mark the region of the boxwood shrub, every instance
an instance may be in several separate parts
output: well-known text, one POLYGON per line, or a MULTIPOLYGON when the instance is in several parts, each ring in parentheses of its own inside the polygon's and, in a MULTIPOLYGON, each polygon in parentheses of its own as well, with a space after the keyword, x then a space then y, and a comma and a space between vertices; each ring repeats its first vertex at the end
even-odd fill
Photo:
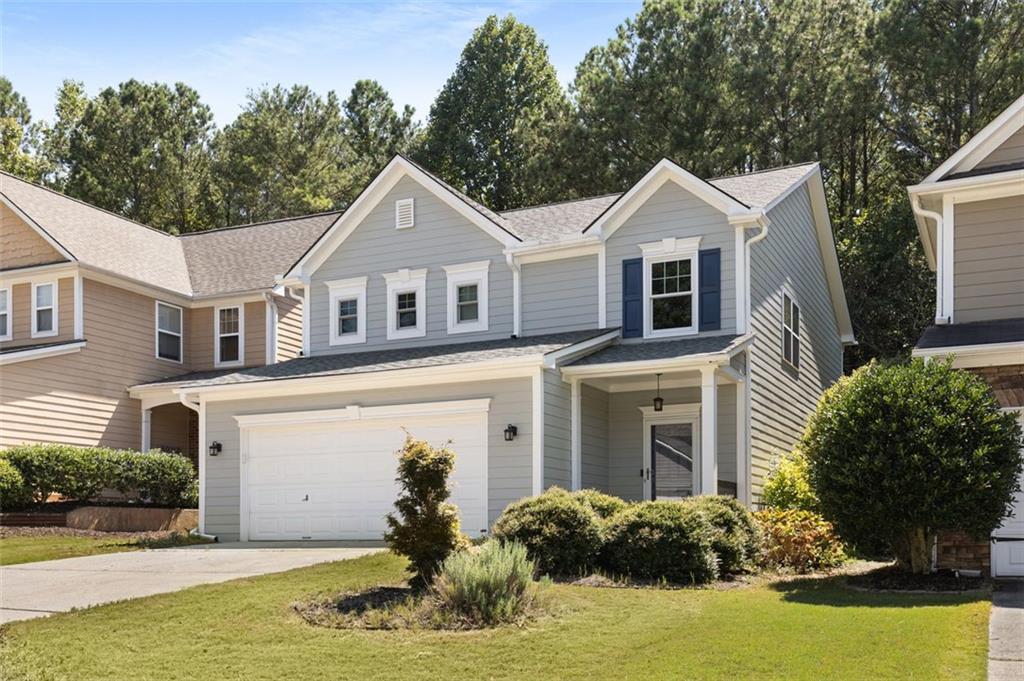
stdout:
POLYGON ((713 530, 711 544, 719 562, 719 569, 722 574, 737 574, 748 568, 756 559, 760 543, 760 533, 751 513, 735 498, 723 496, 700 496, 687 499, 683 503, 703 513, 713 530))
POLYGON ((6 459, 0 458, 0 510, 12 510, 24 507, 32 502, 32 494, 26 486, 20 472, 6 459))
POLYGON ((609 495, 594 489, 584 489, 573 493, 573 496, 592 509, 597 516, 602 519, 606 519, 610 518, 627 507, 629 503, 618 497, 609 495))
POLYGON ((573 576, 580 575, 594 566, 602 544, 602 528, 600 519, 591 507, 579 498, 556 486, 540 495, 523 499, 508 506, 493 526, 493 534, 498 540, 519 542, 526 547, 528 554, 542 574, 573 576))
POLYGON ((613 574, 638 579, 666 580, 675 583, 703 583, 714 580, 718 575, 718 564, 713 547, 715 532, 705 514, 694 505, 667 501, 655 501, 632 505, 617 514, 609 521, 606 532, 606 543, 602 552, 602 565, 613 574))

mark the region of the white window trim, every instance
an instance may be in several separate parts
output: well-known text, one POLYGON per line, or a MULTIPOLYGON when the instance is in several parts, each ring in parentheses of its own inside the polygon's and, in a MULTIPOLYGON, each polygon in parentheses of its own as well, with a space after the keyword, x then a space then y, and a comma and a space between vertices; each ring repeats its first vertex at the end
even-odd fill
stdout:
POLYGON ((7 329, 6 333, 0 336, 0 341, 7 341, 12 340, 13 319, 12 310, 13 312, 12 292, 12 287, 0 287, 0 294, 3 294, 6 301, 6 311, 0 314, 5 314, 7 318, 7 329))
POLYGON ((215 359, 214 363, 215 367, 230 367, 243 366, 245 362, 245 348, 244 344, 245 332, 245 306, 243 302, 235 305, 227 305, 214 308, 214 347, 215 359), (238 360, 228 362, 222 361, 220 356, 221 348, 220 340, 223 335, 237 335, 239 340, 238 345, 238 360), (238 330, 236 334, 222 334, 220 327, 220 311, 230 309, 238 309, 238 330))
POLYGON ((52 281, 33 282, 31 289, 31 310, 32 314, 31 327, 31 338, 40 338, 57 336, 59 332, 59 318, 58 285, 57 280, 50 280, 52 281), (37 313, 41 309, 52 309, 52 329, 47 331, 39 331, 37 324, 38 320, 37 313), (37 289, 42 286, 50 286, 52 291, 51 306, 41 308, 37 307, 37 289))
POLYGON ((487 331, 489 327, 488 294, 488 284, 490 260, 444 266, 447 279, 447 334, 452 334, 487 331), (478 320, 459 323, 458 318, 458 288, 465 285, 477 285, 478 320))
POLYGON ((387 284, 387 340, 397 340, 422 337, 426 336, 426 282, 427 268, 414 270, 403 269, 396 272, 383 274, 387 284), (399 329, 397 325, 397 294, 415 292, 417 301, 416 314, 417 323, 415 327, 399 329))
POLYGON ((699 269, 698 251, 700 247, 701 237, 684 238, 669 237, 657 242, 652 242, 639 245, 643 253, 644 271, 643 289, 644 303, 644 338, 661 338, 694 335, 699 331, 698 315, 699 269), (692 323, 690 327, 658 330, 653 329, 653 302, 651 288, 652 266, 657 263, 685 259, 691 259, 691 317, 692 323))
POLYGON ((184 358, 184 333, 185 329, 183 308, 173 304, 158 300, 154 302, 154 347, 155 357, 162 361, 171 362, 179 364, 183 364, 184 358), (179 311, 181 323, 181 333, 176 333, 172 331, 162 331, 159 326, 159 308, 161 305, 176 309, 179 311), (159 336, 161 332, 179 336, 180 359, 177 360, 160 356, 159 351, 159 336))
POLYGON ((347 279, 327 281, 325 285, 329 288, 329 344, 333 346, 366 343, 366 298, 367 276, 347 279), (357 303, 357 332, 353 334, 339 334, 337 320, 337 306, 339 301, 355 299, 357 303))
POLYGON ((662 412, 655 412, 652 406, 639 406, 643 418, 643 453, 644 469, 648 472, 643 481, 645 501, 653 498, 653 478, 648 474, 652 467, 652 452, 651 427, 655 425, 664 425, 687 424, 691 425, 693 435, 692 456, 692 496, 698 496, 700 474, 701 432, 700 403, 665 404, 662 412))
POLYGON ((800 317, 798 324, 802 326, 802 306, 797 298, 788 287, 783 287, 782 291, 780 316, 781 338, 780 352, 783 363, 796 371, 800 371, 800 361, 799 357, 803 351, 803 341, 800 335, 800 330, 799 326, 795 331, 786 325, 785 318, 785 313, 786 297, 790 299, 791 303, 797 310, 800 317), (795 336, 799 341, 800 348, 796 363, 786 359, 785 354, 785 342, 787 332, 795 336))

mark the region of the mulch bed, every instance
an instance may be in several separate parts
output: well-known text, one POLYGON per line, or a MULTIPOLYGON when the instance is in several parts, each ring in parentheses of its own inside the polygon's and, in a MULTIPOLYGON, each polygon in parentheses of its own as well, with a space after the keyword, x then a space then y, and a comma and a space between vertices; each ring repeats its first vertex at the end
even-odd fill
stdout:
POLYGON ((155 541, 170 539, 176 532, 170 531, 124 532, 104 532, 92 530, 83 530, 64 527, 14 527, 0 526, 0 539, 7 537, 30 537, 63 536, 85 537, 100 539, 137 539, 155 541))
POLYGON ((869 590, 938 593, 958 593, 986 589, 989 585, 989 581, 982 577, 967 577, 953 570, 940 570, 934 573, 920 575, 903 572, 894 565, 890 565, 861 574, 848 576, 847 582, 851 587, 869 590))

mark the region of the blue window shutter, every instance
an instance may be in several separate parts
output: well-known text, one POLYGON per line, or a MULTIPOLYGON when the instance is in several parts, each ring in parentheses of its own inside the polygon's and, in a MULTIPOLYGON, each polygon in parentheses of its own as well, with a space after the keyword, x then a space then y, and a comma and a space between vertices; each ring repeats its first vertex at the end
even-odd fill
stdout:
POLYGON ((699 251, 699 296, 698 301, 699 331, 717 330, 721 328, 721 275, 720 248, 699 251))
POLYGON ((627 338, 643 336, 643 258, 622 260, 622 280, 623 284, 622 297, 622 337, 627 338))

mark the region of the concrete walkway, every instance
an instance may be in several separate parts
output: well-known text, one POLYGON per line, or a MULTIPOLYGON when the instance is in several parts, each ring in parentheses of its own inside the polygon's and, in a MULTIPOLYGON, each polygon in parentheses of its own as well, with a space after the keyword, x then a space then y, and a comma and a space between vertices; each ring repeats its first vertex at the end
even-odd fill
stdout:
POLYGON ((998 589, 993 593, 989 629, 989 643, 988 676, 989 681, 1021 681, 1024 677, 1024 581, 1007 582, 998 582, 998 589))
POLYGON ((355 545, 326 542, 291 542, 285 543, 212 544, 177 548, 118 553, 31 563, 0 567, 0 623, 33 618, 109 602, 175 591, 200 584, 213 583, 283 571, 320 563, 354 558, 381 550, 370 544, 355 545))

